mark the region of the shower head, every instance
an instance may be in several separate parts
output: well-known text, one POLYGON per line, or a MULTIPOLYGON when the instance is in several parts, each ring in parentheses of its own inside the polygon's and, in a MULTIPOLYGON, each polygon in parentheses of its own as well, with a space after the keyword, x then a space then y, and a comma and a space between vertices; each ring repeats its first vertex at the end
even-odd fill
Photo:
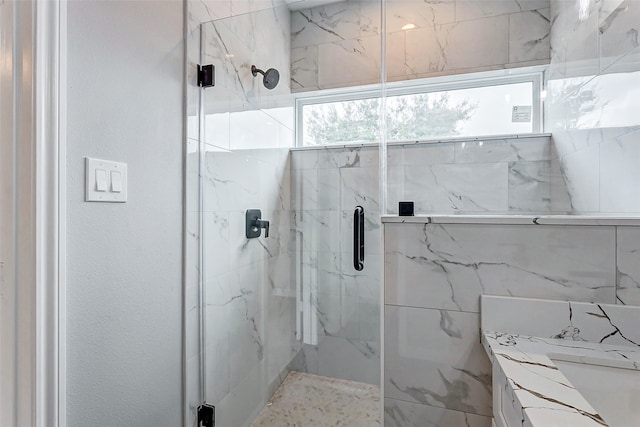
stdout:
POLYGON ((254 65, 251 65, 251 71, 253 76, 256 77, 258 73, 263 74, 263 82, 264 86, 268 89, 274 89, 277 85, 279 81, 280 76, 278 70, 271 68, 266 71, 266 72, 259 69, 254 65))

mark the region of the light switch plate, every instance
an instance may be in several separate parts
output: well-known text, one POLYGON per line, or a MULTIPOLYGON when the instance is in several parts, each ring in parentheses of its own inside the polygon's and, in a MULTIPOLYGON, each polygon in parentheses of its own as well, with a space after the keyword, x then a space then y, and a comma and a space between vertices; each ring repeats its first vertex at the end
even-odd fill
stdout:
POLYGON ((90 202, 109 202, 122 203, 127 201, 127 164, 85 157, 85 201, 90 202), (96 171, 98 170, 106 171, 106 191, 97 191, 96 171), (120 172, 120 178, 121 192, 114 192, 111 180, 114 174, 111 172, 120 172))

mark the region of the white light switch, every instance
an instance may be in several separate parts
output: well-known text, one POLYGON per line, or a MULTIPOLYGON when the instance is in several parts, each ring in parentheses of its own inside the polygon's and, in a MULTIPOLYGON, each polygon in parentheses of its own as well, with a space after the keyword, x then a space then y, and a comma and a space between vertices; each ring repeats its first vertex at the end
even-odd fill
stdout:
POLYGON ((85 176, 86 180, 85 187, 85 201, 106 202, 127 202, 127 164, 90 158, 85 158, 85 162, 86 172, 85 176))
POLYGON ((107 177, 106 170, 102 169, 96 169, 95 172, 96 188, 95 186, 96 191, 101 192, 106 192, 107 190, 107 177))
POLYGON ((122 192, 122 176, 120 171, 113 171, 112 169, 111 174, 111 192, 118 193, 122 192))

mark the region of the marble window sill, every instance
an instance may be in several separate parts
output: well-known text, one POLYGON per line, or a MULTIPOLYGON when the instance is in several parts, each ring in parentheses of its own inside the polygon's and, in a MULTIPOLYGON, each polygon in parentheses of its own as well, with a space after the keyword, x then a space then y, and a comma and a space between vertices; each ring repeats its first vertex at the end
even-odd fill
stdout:
MULTIPOLYGON (((491 141, 518 140, 532 138, 551 137, 552 133, 529 133, 525 134, 509 134, 499 135, 477 136, 457 137, 439 138, 426 140, 410 141, 397 141, 387 142, 387 147, 396 146, 411 146, 437 144, 472 142, 482 141, 486 142, 491 141)), ((353 143, 320 145, 314 146, 301 146, 291 147, 289 151, 325 150, 361 148, 379 148, 380 142, 363 142, 361 143, 355 142, 353 143)))

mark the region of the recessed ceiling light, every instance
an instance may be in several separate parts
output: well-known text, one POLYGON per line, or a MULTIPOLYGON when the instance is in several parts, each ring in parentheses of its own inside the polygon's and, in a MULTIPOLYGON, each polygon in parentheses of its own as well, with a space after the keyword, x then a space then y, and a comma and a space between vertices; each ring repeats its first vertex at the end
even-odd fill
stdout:
POLYGON ((227 59, 228 58, 233 58, 235 55, 231 53, 229 53, 225 55, 227 59))
POLYGON ((416 27, 416 25, 411 23, 407 24, 400 28, 405 31, 408 30, 415 29, 416 27))

